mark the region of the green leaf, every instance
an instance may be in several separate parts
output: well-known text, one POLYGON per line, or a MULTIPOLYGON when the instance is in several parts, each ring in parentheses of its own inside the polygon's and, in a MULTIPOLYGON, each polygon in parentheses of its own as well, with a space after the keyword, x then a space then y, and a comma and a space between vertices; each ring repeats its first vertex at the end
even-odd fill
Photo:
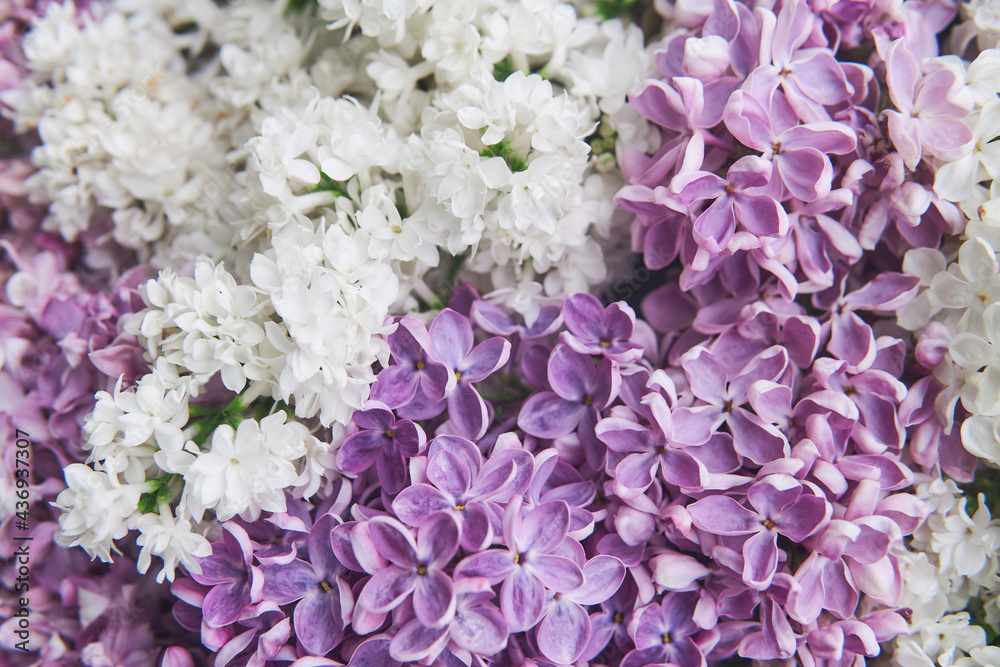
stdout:
POLYGON ((138 510, 140 514, 154 513, 158 513, 160 504, 171 502, 173 495, 173 491, 170 487, 171 481, 180 476, 173 473, 168 473, 159 478, 146 481, 150 487, 150 491, 141 495, 138 504, 138 510))

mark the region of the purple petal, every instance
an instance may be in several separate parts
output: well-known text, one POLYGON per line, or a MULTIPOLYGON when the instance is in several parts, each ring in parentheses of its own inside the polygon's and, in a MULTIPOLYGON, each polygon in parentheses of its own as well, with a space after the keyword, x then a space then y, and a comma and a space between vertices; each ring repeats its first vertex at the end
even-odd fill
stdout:
POLYGON ((205 623, 212 628, 220 628, 228 625, 239 619, 245 607, 251 603, 249 587, 245 582, 240 581, 227 584, 223 584, 213 587, 205 597, 202 608, 205 623))
POLYGON ((427 484, 417 484, 402 490, 392 503, 392 509, 396 516, 405 523, 411 526, 418 527, 422 526, 434 513, 450 509, 454 506, 454 501, 443 494, 437 489, 427 484))
POLYGON ((490 584, 494 585, 504 580, 515 567, 512 553, 502 549, 491 549, 467 557, 460 562, 455 570, 455 578, 472 577, 483 577, 489 580, 490 584))
POLYGON ((743 548, 744 564, 743 581, 756 590, 762 590, 768 587, 776 571, 778 559, 777 532, 768 530, 762 530, 745 541, 743 548))
POLYGON ((695 239, 699 245, 712 253, 720 253, 728 244, 734 235, 736 226, 736 215, 734 209, 734 201, 730 196, 722 195, 695 220, 693 230, 695 239))
POLYGON ((530 551, 536 553, 549 553, 559 545, 567 535, 569 524, 569 506, 563 501, 553 501, 539 505, 530 511, 523 521, 515 537, 520 552, 530 551))
POLYGON ((460 498, 470 489, 472 481, 472 473, 465 461, 449 451, 441 450, 434 453, 429 457, 425 474, 430 482, 440 489, 454 498, 460 498))
POLYGON ((619 453, 644 452, 654 449, 656 442, 652 432, 647 428, 631 420, 611 417, 602 420, 595 426, 595 432, 598 438, 607 445, 609 449, 619 453))
POLYGON ((390 611, 403 601, 415 588, 418 576, 414 570, 403 570, 397 567, 389 567, 374 574, 364 587, 358 599, 359 605, 375 613, 381 613, 390 611))
POLYGON ((511 349, 510 342, 501 338, 491 338, 476 346, 462 362, 460 369, 462 373, 462 380, 466 382, 479 382, 503 366, 509 358, 511 349))
POLYGON ((805 95, 811 99, 825 106, 836 104, 848 98, 851 92, 842 69, 832 54, 827 50, 817 49, 815 53, 807 59, 795 62, 793 71, 795 82, 805 95))
POLYGON ((620 587, 625 575, 625 566, 617 557, 605 555, 598 555, 588 561, 583 569, 584 584, 566 596, 582 605, 593 605, 602 603, 611 597, 620 587))
POLYGON ((365 641, 354 651, 347 667, 403 667, 402 663, 390 657, 390 640, 386 635, 381 635, 365 641))
POLYGON ((604 309, 599 300, 591 294, 583 293, 577 293, 567 298, 563 307, 563 315, 566 326, 573 334, 588 340, 598 340, 602 333, 599 324, 603 319, 604 309))
POLYGON ((548 363, 548 381, 554 392, 564 399, 571 401, 582 401, 586 393, 586 386, 594 369, 594 365, 590 357, 579 353, 564 345, 559 345, 552 353, 548 363))
POLYGON ((341 471, 352 474, 359 474, 374 465, 382 448, 386 447, 390 441, 382 431, 365 430, 353 434, 345 440, 338 454, 337 464, 341 471))
POLYGON ((484 549, 491 541, 493 536, 492 527, 492 518, 484 503, 475 502, 466 505, 460 513, 461 519, 461 539, 460 544, 466 551, 475 552, 484 549))
POLYGON ((581 605, 565 599, 555 601, 550 609, 539 625, 536 636, 539 649, 544 656, 558 664, 572 664, 582 654, 590 638, 591 630, 590 618, 581 605))
POLYGON ((480 655, 494 655, 501 651, 506 645, 509 632, 506 621, 501 613, 491 606, 486 605, 458 612, 450 627, 450 634, 453 641, 459 646, 467 650, 480 655))
POLYGON ((670 484, 691 489, 702 489, 708 482, 708 471, 699 461, 686 451, 670 448, 660 455, 660 470, 665 480, 670 484))
POLYGON ((459 530, 454 518, 448 513, 438 513, 430 518, 419 531, 417 541, 417 556, 425 565, 431 562, 438 567, 442 567, 450 561, 458 549, 459 530))
POLYGON ((285 605, 300 599, 318 587, 319 582, 312 564, 296 559, 285 565, 262 565, 261 570, 264 576, 264 583, 263 594, 265 599, 274 601, 280 605, 285 605))
POLYGON ((405 486, 407 468, 403 458, 395 449, 383 448, 378 451, 376 464, 379 480, 385 492, 390 495, 397 493, 405 486))
POLYGON ((455 311, 447 308, 442 310, 432 323, 429 329, 432 355, 435 360, 444 364, 453 370, 458 369, 461 363, 472 349, 474 340, 472 328, 466 319, 455 311))
POLYGON ((344 627, 341 615, 339 589, 334 585, 330 592, 325 594, 317 592, 304 598, 295 608, 293 616, 295 633, 301 644, 309 653, 319 656, 327 654, 340 643, 343 636, 344 627))
POLYGON ((555 438, 570 434, 579 424, 587 407, 582 401, 574 402, 568 401, 551 392, 543 392, 533 395, 525 402, 518 417, 518 426, 527 433, 542 438, 555 438))
POLYGON ((488 425, 488 410, 485 402, 473 386, 464 382, 459 382, 448 400, 448 408, 452 423, 461 436, 477 440, 484 435, 488 425))
MULTIPOLYGON (((407 624, 393 637, 389 646, 389 652, 393 659, 405 663, 417 662, 435 655, 441 651, 445 646, 448 634, 448 627, 432 628, 424 626, 417 619, 407 624)), ((369 663, 373 665, 384 663, 369 663)))
POLYGON ((784 235, 788 228, 788 219, 787 214, 778 202, 770 196, 764 195, 757 195, 737 194, 733 199, 735 217, 744 228, 759 236, 767 236, 778 237, 784 235))
POLYGON ((408 568, 418 562, 417 547, 409 530, 397 521, 391 518, 383 516, 378 516, 368 522, 368 531, 372 541, 378 553, 391 562, 403 568, 408 568))
POLYGON ((708 532, 719 535, 743 535, 757 532, 761 527, 762 520, 760 516, 742 506, 734 499, 728 496, 717 495, 704 498, 688 506, 688 512, 692 515, 695 525, 708 532))
POLYGON ((802 486, 795 478, 785 474, 771 474, 751 486, 746 494, 750 503, 763 517, 774 519, 784 510, 792 505, 802 494, 802 486))
POLYGON ((545 599, 545 589, 540 581, 522 568, 518 567, 504 582, 500 594, 502 611, 511 632, 521 632, 533 627, 538 620, 542 613, 545 599))
POLYGON ((526 561, 524 565, 526 570, 540 579, 548 589, 562 593, 567 593, 580 587, 584 582, 584 577, 582 571, 578 565, 568 558, 549 554, 532 554, 526 561))
POLYGON ((710 352, 706 348, 700 347, 691 351, 684 356, 682 364, 693 394, 705 402, 717 405, 723 405, 728 398, 726 392, 727 374, 724 365, 710 352))
POLYGON ((436 627, 448 624, 454 615, 456 602, 451 580, 443 573, 439 571, 430 571, 425 575, 417 577, 415 589, 413 595, 413 608, 418 620, 424 625, 431 627, 436 627))
POLYGON ((780 532, 795 542, 800 542, 820 528, 831 515, 831 508, 825 499, 817 496, 803 495, 793 506, 783 511, 775 520, 780 532))

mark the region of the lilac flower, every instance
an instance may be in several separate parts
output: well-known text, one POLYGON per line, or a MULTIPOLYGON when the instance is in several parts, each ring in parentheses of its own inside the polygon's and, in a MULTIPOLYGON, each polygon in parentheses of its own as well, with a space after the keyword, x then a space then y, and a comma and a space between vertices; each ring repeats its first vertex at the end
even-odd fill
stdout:
POLYGON ((767 589, 776 572, 778 563, 777 537, 780 533, 795 542, 801 542, 822 527, 830 519, 832 508, 824 498, 803 493, 803 486, 794 478, 786 474, 771 474, 751 486, 747 492, 747 498, 753 510, 748 509, 729 496, 719 495, 706 497, 687 506, 697 528, 713 534, 727 536, 750 536, 743 544, 742 550, 745 561, 742 576, 747 585, 758 590, 767 589))
POLYGON ((375 464, 379 478, 385 492, 391 495, 399 492, 404 487, 406 478, 406 465, 405 460, 418 454, 425 446, 426 436, 419 426, 408 420, 396 420, 392 412, 385 408, 375 407, 354 414, 354 422, 362 429, 348 437, 344 442, 338 454, 337 464, 341 471, 354 474, 363 472, 375 464))
POLYGON ((245 608, 262 600, 263 588, 265 581, 262 571, 251 564, 253 559, 253 548, 246 531, 234 523, 228 521, 223 527, 222 541, 213 543, 213 555, 199 560, 201 573, 190 573, 197 583, 212 587, 205 597, 202 608, 205 622, 210 628, 220 628, 234 622, 240 618, 245 608))
POLYGON ((563 308, 563 316, 569 331, 561 334, 561 341, 580 354, 599 355, 620 362, 634 361, 640 357, 642 352, 641 346, 631 341, 635 324, 635 313, 624 301, 603 307, 595 296, 585 293, 578 293, 567 298, 563 308))
POLYGON ((283 606, 297 601, 293 617, 295 634, 304 650, 314 655, 325 655, 340 643, 353 606, 353 596, 350 586, 340 576, 345 569, 337 560, 331 546, 331 531, 337 522, 332 515, 323 515, 309 533, 307 542, 309 562, 299 559, 279 564, 262 564, 261 569, 264 576, 263 596, 283 606))
POLYGON ((900 39, 891 44, 886 55, 886 78, 891 99, 897 110, 884 110, 893 143, 910 170, 915 169, 925 152, 931 156, 950 161, 958 160, 971 149, 973 138, 972 129, 962 121, 973 107, 974 98, 954 69, 941 66, 922 76, 918 62, 900 39))
POLYGON ((442 435, 432 441, 425 471, 428 483, 415 484, 403 490, 393 501, 392 508, 397 517, 411 526, 421 527, 437 512, 449 512, 458 524, 461 536, 460 543, 464 549, 473 552, 486 548, 493 540, 494 524, 499 527, 504 505, 515 495, 525 493, 531 480, 533 460, 529 452, 513 449, 496 452, 484 465, 479 451, 473 443, 458 436, 442 435))
POLYGON ((705 656, 699 643, 701 631, 693 619, 698 601, 698 593, 674 592, 665 595, 662 604, 651 604, 636 611, 633 619, 635 647, 623 660, 620 667, 641 667, 667 663, 683 667, 702 667, 705 663, 705 656))
POLYGON ((460 435, 476 440, 484 434, 488 425, 488 411, 486 403, 471 384, 484 379, 504 365, 509 358, 511 347, 510 342, 498 337, 486 340, 473 348, 474 341, 472 327, 464 317, 450 309, 444 309, 433 321, 429 330, 431 341, 432 357, 451 371, 447 388, 449 416, 460 435))
POLYGON ((653 483, 657 470, 661 471, 665 481, 689 490, 701 490, 708 482, 708 472, 704 465, 686 450, 686 444, 675 441, 675 430, 673 418, 664 398, 660 394, 652 393, 646 395, 642 400, 653 429, 648 429, 628 419, 612 417, 602 420, 597 427, 597 437, 615 452, 627 455, 616 465, 614 474, 616 487, 622 495, 634 495, 645 490, 653 483))
POLYGON ((501 336, 511 336, 515 333, 525 340, 543 337, 556 331, 562 325, 562 312, 560 307, 555 305, 542 306, 534 320, 529 323, 525 321, 520 323, 502 308, 486 301, 476 300, 471 307, 471 319, 485 331, 501 336))
POLYGON ((458 526, 449 514, 437 513, 419 529, 416 541, 407 527, 391 517, 377 516, 368 521, 368 537, 373 549, 390 563, 387 568, 377 571, 365 585, 358 599, 359 604, 371 612, 380 613, 392 610, 412 594, 413 608, 417 618, 426 627, 439 627, 448 624, 454 616, 456 601, 451 579, 443 571, 457 551, 459 538, 458 526))
POLYGON ((780 85, 797 114, 807 122, 829 120, 825 107, 835 105, 847 99, 854 92, 842 68, 830 49, 820 47, 802 48, 812 37, 816 18, 806 0, 792 0, 783 5, 770 29, 761 30, 762 65, 753 75, 761 79, 761 86, 765 91, 780 85))
MULTIPOLYGON (((702 421, 706 436, 724 421, 728 424, 733 435, 736 452, 760 465, 782 458, 788 450, 788 443, 782 434, 766 423, 758 416, 742 407, 748 401, 751 387, 758 381, 777 381, 788 366, 788 353, 783 347, 774 346, 760 353, 740 368, 741 360, 735 360, 735 367, 727 367, 725 360, 700 345, 684 354, 682 365, 690 385, 691 393, 708 405, 691 407, 691 411, 702 421)), ((705 442, 707 436, 695 441, 705 442)))
POLYGON ((514 497, 509 504, 504 519, 504 533, 505 549, 493 549, 470 556, 460 562, 455 571, 456 579, 466 577, 485 577, 493 585, 503 582, 501 590, 501 609, 511 631, 518 632, 529 629, 537 623, 544 610, 546 588, 562 594, 577 589, 584 581, 582 570, 572 559, 560 554, 562 545, 568 534, 570 516, 568 504, 560 500, 547 502, 534 508, 523 518, 520 497, 514 497))
POLYGON ((496 654, 506 646, 509 632, 504 617, 489 601, 494 595, 487 581, 481 578, 456 579, 454 586, 457 601, 454 619, 449 623, 435 628, 425 626, 417 618, 405 624, 393 638, 389 646, 390 655, 396 660, 407 662, 415 662, 431 658, 439 654, 449 642, 453 643, 457 648, 485 658, 496 654))
POLYGON ((541 653, 547 658, 558 664, 570 664, 578 660, 588 646, 592 630, 591 620, 584 606, 599 604, 610 598, 621 585, 625 575, 625 568, 621 561, 612 556, 600 555, 587 562, 583 568, 584 583, 577 589, 557 594, 546 609, 538 626, 537 641, 541 653))
POLYGON ((618 362, 606 357, 595 366, 590 358, 561 344, 553 350, 548 363, 548 381, 553 391, 536 393, 525 402, 518 417, 518 426, 526 432, 541 438, 555 438, 567 435, 577 429, 589 463, 595 469, 601 468, 606 450, 593 433, 601 412, 618 396, 621 380, 618 362))
POLYGON ((739 141, 746 146, 763 152, 763 157, 770 159, 774 167, 774 174, 792 196, 806 202, 811 202, 826 196, 830 193, 833 175, 833 170, 828 154, 848 154, 856 148, 856 135, 847 125, 834 122, 819 122, 800 125, 789 108, 785 114, 778 110, 787 103, 779 92, 773 95, 767 108, 745 91, 735 91, 729 101, 724 116, 727 127, 739 141))
POLYGON ((419 419, 435 416, 444 408, 443 401, 448 381, 448 369, 443 365, 430 359, 431 342, 427 329, 420 320, 410 314, 399 319, 395 330, 387 339, 394 363, 379 373, 371 391, 371 398, 386 404, 391 409, 407 407, 410 411, 405 415, 410 418, 419 419), (414 415, 412 403, 419 398, 424 409, 414 415))
POLYGON ((771 196, 756 192, 769 183, 772 173, 771 162, 755 156, 745 156, 732 165, 725 180, 709 172, 689 172, 675 178, 672 187, 677 189, 679 198, 687 207, 704 200, 714 200, 694 221, 694 237, 700 247, 712 254, 720 253, 731 247, 754 248, 761 244, 757 237, 780 237, 786 234, 788 227, 787 213, 771 196), (736 235, 739 227, 747 230, 736 235))

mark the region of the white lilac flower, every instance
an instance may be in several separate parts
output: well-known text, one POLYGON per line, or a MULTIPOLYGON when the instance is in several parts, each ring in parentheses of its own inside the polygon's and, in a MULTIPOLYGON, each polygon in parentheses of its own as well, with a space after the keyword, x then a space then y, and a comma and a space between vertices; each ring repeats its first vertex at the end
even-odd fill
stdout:
POLYGON ((284 489, 292 485, 299 476, 293 462, 306 454, 306 447, 303 441, 307 434, 301 424, 285 423, 285 413, 279 412, 264 418, 259 423, 253 419, 243 420, 235 430, 229 425, 219 426, 213 433, 210 450, 199 455, 184 474, 185 487, 182 503, 194 521, 201 521, 206 510, 213 509, 219 521, 226 521, 237 515, 248 521, 256 521, 262 511, 281 512, 285 510, 284 489))
POLYGON ((143 574, 147 572, 151 564, 152 555, 162 558, 163 566, 157 575, 157 581, 162 583, 165 579, 173 582, 177 565, 183 565, 188 571, 196 574, 202 572, 197 559, 206 557, 212 554, 211 544, 204 536, 191 530, 191 522, 186 518, 174 517, 168 505, 162 504, 158 512, 144 514, 139 518, 137 527, 140 533, 136 540, 141 549, 137 562, 138 571, 143 574))
POLYGON ((62 511, 59 521, 60 530, 56 537, 57 542, 65 546, 80 546, 92 557, 107 562, 111 562, 111 550, 116 548, 112 541, 125 537, 129 530, 128 522, 136 513, 140 497, 147 487, 143 484, 122 484, 108 473, 95 470, 85 464, 71 464, 64 469, 67 488, 60 493, 53 504, 62 511))

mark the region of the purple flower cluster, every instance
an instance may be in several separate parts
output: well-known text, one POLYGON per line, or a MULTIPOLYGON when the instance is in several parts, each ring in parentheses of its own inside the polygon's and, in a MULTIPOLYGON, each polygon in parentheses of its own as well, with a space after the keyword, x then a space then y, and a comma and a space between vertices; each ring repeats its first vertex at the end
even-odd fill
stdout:
POLYGON ((646 80, 630 99, 631 105, 659 129, 660 145, 651 156, 634 150, 619 156, 628 183, 616 196, 617 205, 634 214, 633 245, 651 269, 664 268, 679 258, 684 268, 678 282, 685 291, 709 284, 735 298, 757 291, 772 275, 785 298, 837 290, 843 268, 858 263, 864 251, 882 247, 897 257, 912 246, 936 247, 943 234, 959 233, 965 222, 956 206, 934 195, 935 160, 956 160, 971 149, 973 131, 962 121, 974 104, 961 70, 939 61, 920 62, 925 56, 937 56, 937 35, 955 15, 956 4, 939 0, 903 3, 905 10, 889 16, 878 3, 786 1, 770 8, 726 0, 714 0, 713 11, 703 23, 672 34, 655 54, 660 78, 646 80), (867 65, 855 61, 858 53, 871 54, 867 65))
MULTIPOLYGON (((593 295, 576 294, 542 312, 534 327, 515 323, 506 312, 484 301, 456 299, 426 326, 416 315, 400 318, 389 340, 393 360, 379 374, 368 409, 358 413, 340 452, 341 486, 315 508, 290 498, 288 511, 251 524, 231 521, 198 575, 174 583, 177 619, 216 653, 215 666, 297 662, 301 665, 595 664, 700 666, 736 657, 837 665, 880 655, 883 643, 907 631, 907 610, 897 608, 902 582, 897 555, 928 512, 910 492, 914 463, 905 446, 906 430, 926 420, 926 405, 908 405, 902 340, 875 333, 873 311, 888 311, 911 296, 916 286, 900 274, 886 273, 832 301, 821 318, 777 297, 725 309, 658 334, 623 301, 604 307, 593 295)), ((661 324, 677 312, 658 294, 644 305, 661 324)))

